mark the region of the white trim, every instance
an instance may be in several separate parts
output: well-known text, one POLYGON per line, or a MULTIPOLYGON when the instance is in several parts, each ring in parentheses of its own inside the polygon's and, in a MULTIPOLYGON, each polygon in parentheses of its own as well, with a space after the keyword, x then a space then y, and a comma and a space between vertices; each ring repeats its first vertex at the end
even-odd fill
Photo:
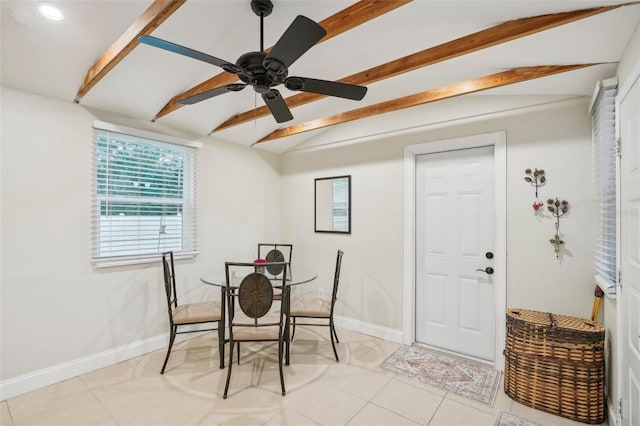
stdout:
POLYGON ((614 405, 612 405, 612 402, 605 386, 605 398, 607 410, 608 411, 607 416, 607 420, 608 426, 617 426, 618 424, 618 420, 617 411, 614 405))
POLYGON ((506 254, 506 131, 490 133, 405 146, 404 151, 404 248, 403 271, 403 344, 411 344, 415 342, 415 305, 414 301, 415 287, 415 159, 416 155, 485 146, 494 146, 495 211, 496 238, 494 263, 495 269, 494 279, 495 293, 495 339, 494 368, 500 371, 504 370, 504 358, 502 354, 505 336, 506 318, 506 254))
MULTIPOLYGON (((96 268, 104 268, 118 266, 124 266, 138 264, 154 263, 159 262, 162 258, 162 254, 155 253, 153 254, 143 255, 123 256, 94 258, 90 259, 96 268)), ((191 259, 196 257, 199 253, 199 251, 189 251, 185 252, 174 252, 174 259, 176 260, 191 259)))
MULTIPOLYGON (((154 337, 136 342, 60 364, 0 382, 0 402, 28 392, 102 368, 167 347, 169 336, 168 332, 154 337)), ((178 335, 174 344, 197 336, 195 335, 178 335)))
POLYGON ((189 140, 154 132, 139 129, 112 123, 105 122, 98 120, 94 120, 93 127, 97 129, 129 135, 155 140, 176 145, 184 146, 196 149, 202 148, 203 144, 201 142, 189 140))
POLYGON ((335 315, 334 319, 337 326, 357 332, 397 343, 402 343, 402 331, 365 322, 351 318, 335 315))

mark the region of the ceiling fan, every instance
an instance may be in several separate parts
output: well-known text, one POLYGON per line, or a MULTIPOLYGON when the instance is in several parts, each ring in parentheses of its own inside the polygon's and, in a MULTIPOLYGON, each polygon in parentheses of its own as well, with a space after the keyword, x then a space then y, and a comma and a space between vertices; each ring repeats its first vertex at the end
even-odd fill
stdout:
POLYGON ((180 104, 190 105, 225 93, 239 91, 250 85, 260 94, 276 121, 280 123, 292 120, 293 116, 279 91, 273 87, 283 84, 288 90, 307 92, 355 100, 361 100, 367 92, 367 87, 331 81, 302 77, 288 76, 288 68, 309 49, 325 36, 326 32, 324 28, 312 20, 302 15, 297 16, 280 38, 269 53, 264 51, 264 32, 263 19, 272 13, 273 5, 270 0, 251 0, 251 7, 254 13, 260 17, 260 52, 248 52, 239 57, 235 64, 177 44, 151 36, 143 36, 138 39, 139 42, 186 56, 215 65, 230 73, 236 74, 243 83, 233 83, 213 89, 179 100, 180 104))

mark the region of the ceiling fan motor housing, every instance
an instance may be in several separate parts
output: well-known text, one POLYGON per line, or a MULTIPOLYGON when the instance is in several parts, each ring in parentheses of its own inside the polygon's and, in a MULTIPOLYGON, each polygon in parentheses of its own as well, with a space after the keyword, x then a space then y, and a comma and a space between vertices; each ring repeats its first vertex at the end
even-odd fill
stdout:
POLYGON ((267 55, 267 52, 248 52, 239 57, 236 64, 246 70, 250 74, 239 74, 240 79, 244 82, 253 86, 256 92, 263 94, 268 93, 273 87, 283 83, 288 73, 286 67, 277 61, 271 60, 266 63, 271 64, 270 69, 266 69, 264 60, 267 55))

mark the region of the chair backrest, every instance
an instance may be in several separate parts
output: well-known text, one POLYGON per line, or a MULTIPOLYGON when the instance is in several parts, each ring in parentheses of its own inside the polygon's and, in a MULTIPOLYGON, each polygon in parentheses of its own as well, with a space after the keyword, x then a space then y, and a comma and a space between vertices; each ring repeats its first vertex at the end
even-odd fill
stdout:
MULTIPOLYGON (((287 262, 290 268, 291 263, 293 246, 292 244, 268 243, 258 243, 258 258, 262 258, 270 262, 287 262)), ((271 275, 277 276, 283 272, 282 267, 273 265, 267 266, 267 270, 271 275)))
POLYGON ((341 267, 342 257, 344 252, 338 249, 335 268, 332 295, 332 310, 334 304, 337 299, 337 295, 339 283, 341 267))
POLYGON ((177 300, 175 278, 174 259, 172 250, 162 254, 163 273, 164 279, 164 284, 170 318, 172 317, 171 314, 173 308, 177 307, 177 300))
MULTIPOLYGON (((271 280, 261 273, 255 271, 255 263, 239 262, 225 262, 227 304, 229 317, 230 333, 235 325, 233 319, 235 315, 235 298, 241 310, 246 316, 254 320, 253 326, 275 325, 275 323, 266 324, 264 323, 259 324, 258 320, 266 315, 269 311, 273 303, 273 286, 281 286, 283 298, 288 296, 285 277, 288 264, 287 262, 281 262, 267 263, 259 266, 276 266, 283 269, 284 273, 280 278, 271 280), (244 276, 236 290, 232 277, 232 270, 236 272, 240 271, 244 276)), ((282 326, 283 309, 280 309, 280 326, 282 326)), ((243 323, 241 326, 250 326, 250 324, 243 323)))

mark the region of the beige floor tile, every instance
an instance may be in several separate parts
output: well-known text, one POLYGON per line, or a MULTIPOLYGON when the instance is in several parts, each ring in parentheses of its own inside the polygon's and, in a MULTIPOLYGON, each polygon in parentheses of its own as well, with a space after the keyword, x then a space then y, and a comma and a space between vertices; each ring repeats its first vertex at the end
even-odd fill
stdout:
POLYGON ((319 423, 316 422, 307 417, 302 414, 298 413, 295 409, 285 409, 275 417, 263 425, 266 426, 319 426, 319 423))
POLYGON ((392 377, 385 374, 357 366, 341 363, 328 372, 324 381, 337 389, 366 400, 370 400, 393 379, 392 377))
POLYGON ((120 425, 173 425, 183 421, 199 413, 204 413, 210 408, 211 402, 193 395, 184 393, 179 389, 174 389, 163 377, 144 378, 116 385, 99 388, 91 391, 105 408, 111 417, 120 425))
POLYGON ((398 414, 373 404, 369 403, 350 420, 346 425, 351 426, 419 426, 419 423, 416 423, 398 414))
POLYGON ((108 413, 90 392, 70 394, 62 401, 55 405, 45 410, 39 410, 33 414, 14 418, 14 426, 31 425, 38 426, 43 424, 54 425, 75 426, 96 424, 109 418, 108 413))
POLYGON ((439 407, 428 426, 493 426, 496 420, 496 416, 477 409, 456 401, 452 401, 445 398, 439 407))
POLYGON ((114 419, 110 418, 106 418, 90 425, 93 426, 118 426, 117 422, 114 419))
POLYGON ((322 425, 345 425, 360 409, 366 405, 367 401, 335 388, 332 384, 325 381, 312 383, 287 395, 282 401, 288 409, 293 409, 318 423, 322 425))
POLYGON ((9 409, 7 401, 3 401, 1 402, 0 403, 0 425, 5 426, 13 426, 13 422, 12 419, 9 409))
POLYGON ((266 411, 248 410, 244 412, 240 410, 230 411, 218 408, 205 413, 200 413, 181 422, 175 425, 194 426, 261 426, 276 414, 271 411, 266 411))
POLYGON ((577 422, 563 417, 558 416, 526 406, 515 401, 513 401, 511 411, 513 414, 544 426, 575 426, 584 425, 584 423, 577 422))
POLYGON ((125 382, 145 377, 150 377, 157 376, 158 373, 145 368, 135 359, 131 359, 126 361, 90 372, 79 376, 80 380, 85 384, 88 389, 93 389, 125 382))
POLYGON ((13 420, 15 424, 25 418, 37 415, 41 412, 45 412, 70 400, 74 399, 76 395, 87 392, 87 387, 79 378, 73 378, 12 398, 7 401, 13 420))
POLYGON ((352 343, 349 352, 353 354, 349 361, 353 364, 371 368, 376 368, 390 355, 398 349, 401 345, 397 343, 376 339, 378 340, 370 340, 352 343))
MULTIPOLYGON (((192 339, 194 342, 189 341, 183 342, 173 348, 166 368, 165 373, 182 367, 191 368, 197 363, 199 367, 206 366, 212 368, 219 368, 219 352, 217 342, 210 337, 211 333, 192 339)), ((148 369, 159 374, 163 364, 166 354, 166 348, 140 357, 135 360, 148 369)), ((225 353, 225 358, 228 358, 228 353, 225 353)))
POLYGON ((419 387, 394 379, 389 382, 371 401, 375 404, 420 424, 428 424, 443 400, 443 396, 435 393, 430 392, 419 387))

